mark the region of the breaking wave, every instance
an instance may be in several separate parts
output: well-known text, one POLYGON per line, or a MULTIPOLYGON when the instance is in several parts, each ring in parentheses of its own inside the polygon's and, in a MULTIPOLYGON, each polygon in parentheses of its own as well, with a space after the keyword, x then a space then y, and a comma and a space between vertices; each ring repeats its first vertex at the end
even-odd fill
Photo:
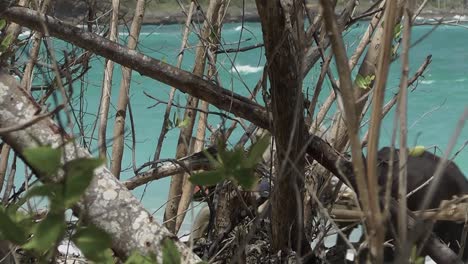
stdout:
POLYGON ((250 74, 259 72, 264 68, 261 66, 257 66, 259 67, 248 65, 235 65, 235 66, 231 68, 231 72, 235 73, 236 72, 236 68, 240 75, 241 74, 250 74))

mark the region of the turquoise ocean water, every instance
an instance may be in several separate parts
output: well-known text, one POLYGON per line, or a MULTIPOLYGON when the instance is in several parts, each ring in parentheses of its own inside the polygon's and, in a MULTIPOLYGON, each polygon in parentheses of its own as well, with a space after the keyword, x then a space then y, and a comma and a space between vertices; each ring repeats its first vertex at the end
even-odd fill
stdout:
MULTIPOLYGON (((428 55, 432 54, 432 62, 418 83, 417 89, 409 94, 408 127, 408 145, 438 146, 444 151, 463 111, 468 105, 468 41, 468 29, 451 26, 440 26, 423 41, 411 49, 410 60, 410 77, 428 55)), ((165 106, 161 104, 155 107, 148 108, 156 103, 142 93, 146 92, 163 100, 167 100, 170 87, 134 72, 130 94, 136 132, 136 159, 137 167, 146 162, 152 160, 157 140, 160 134, 165 106)), ((236 54, 219 55, 218 60, 219 71, 218 76, 222 86, 244 95, 248 95, 258 81, 262 72, 262 66, 265 62, 263 48, 236 54)), ((140 38, 139 50, 148 55, 175 65, 182 37, 183 25, 171 25, 169 26, 144 26, 140 38)), ((97 138, 96 131, 92 134, 100 99, 104 65, 104 58, 94 58, 91 64, 91 69, 85 80, 86 84, 83 92, 83 108, 87 110, 84 119, 86 136, 97 138)), ((241 24, 225 24, 222 33, 223 48, 237 48, 237 42, 241 40, 240 46, 246 46, 262 42, 260 25, 256 23, 246 23, 243 28, 241 24)), ((149 183, 142 199, 143 204, 161 220, 165 209, 156 210, 165 204, 168 194, 169 178, 149 183)), ((112 131, 120 81, 120 68, 116 67, 113 80, 111 114, 108 124, 108 138, 112 138, 112 131)), ((174 158, 179 130, 174 128, 168 133, 160 158, 174 158)), ((392 97, 397 90, 401 69, 399 60, 392 65, 386 93, 387 100, 392 97)), ((350 54, 358 43, 360 34, 364 33, 365 25, 356 25, 345 33, 345 41, 350 54)), ((182 68, 191 72, 198 38, 192 33, 189 43, 190 47, 185 52, 182 68)), ((381 146, 389 144, 393 126, 393 111, 385 118, 381 132, 381 146)), ((122 168, 128 168, 122 174, 122 180, 133 176, 130 137, 128 137, 122 168)), ((320 71, 318 63, 304 81, 304 90, 310 99, 320 71)), ((468 149, 464 149, 454 160, 464 173, 468 176, 468 149)), ((412 40, 414 42, 431 30, 433 26, 418 26, 413 29, 412 40)), ((464 128, 455 150, 459 149, 468 138, 468 128, 464 128)), ((61 42, 55 42, 55 48, 58 55, 71 47, 61 42)), ((330 85, 326 82, 320 98, 320 103, 329 95, 330 85)), ((178 104, 184 104, 187 94, 177 93, 176 100, 178 104)), ((132 192, 140 198, 145 187, 140 187, 132 192)), ((221 120, 216 116, 210 116, 211 124, 217 125, 221 120)), ((234 144, 242 133, 239 129, 231 139, 234 144)), ((128 36, 123 29, 120 34, 121 41, 126 41, 128 36)), ((183 109, 173 108, 173 113, 183 116, 183 109)), ((96 139, 90 148, 96 156, 96 139)), ((79 95, 79 88, 76 84, 75 95, 79 95)), ((131 132, 127 120, 127 135, 131 132)), ((213 106, 211 111, 218 111, 213 106)))

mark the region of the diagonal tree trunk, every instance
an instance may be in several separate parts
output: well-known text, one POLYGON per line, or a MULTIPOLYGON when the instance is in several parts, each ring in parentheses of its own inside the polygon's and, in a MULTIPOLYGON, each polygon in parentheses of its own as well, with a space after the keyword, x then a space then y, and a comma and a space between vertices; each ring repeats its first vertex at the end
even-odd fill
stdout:
MULTIPOLYGON (((101 166, 94 171, 94 178, 74 210, 82 220, 106 231, 112 237, 112 248, 118 257, 124 259, 131 255, 134 250, 147 254, 152 253, 156 254, 158 262, 162 263, 162 243, 167 239, 173 240, 182 257, 181 263, 197 263, 201 261, 186 245, 178 241, 176 237, 155 221, 153 216, 143 208, 141 204, 121 182, 117 180, 105 166, 101 166)), ((64 146, 64 160, 69 161, 81 157, 91 157, 88 151, 71 141, 62 141, 72 136, 63 134, 58 125, 50 118, 44 118, 23 129, 1 134, 1 139, 10 145, 21 158, 25 149, 37 147, 41 145, 64 146)), ((33 119, 40 108, 28 93, 22 89, 18 88, 18 84, 13 77, 5 73, 0 69, 0 124, 0 128, 8 128, 22 124, 33 119)), ((59 175, 53 181, 59 181, 59 175)), ((31 167, 36 172, 38 168, 31 167)))
MULTIPOLYGON (((106 137, 107 130, 107 126, 110 100, 112 84, 112 80, 114 67, 114 61, 110 60, 107 60, 104 75, 103 85, 102 89, 101 98, 99 117, 100 118, 98 136, 98 145, 99 153, 100 157, 107 158, 107 135, 106 137)), ((119 4, 120 6, 119 0, 112 0, 112 15, 110 25, 110 31, 109 40, 113 42, 117 42, 118 30, 118 20, 119 4)))
MULTIPOLYGON (((126 113, 129 97, 129 92, 132 70, 126 67, 122 67, 122 76, 119 95, 114 127, 114 140, 112 149, 111 170, 113 174, 119 179, 120 178, 121 166, 124 149, 124 133, 126 113)), ((127 47, 131 50, 135 50, 138 42, 143 18, 145 10, 145 0, 138 0, 136 4, 135 12, 130 31, 127 47)))
MULTIPOLYGON (((2 189, 4 184, 4 183, 6 172, 7 172, 8 164, 9 153, 11 149, 11 147, 6 144, 4 144, 1 149, 0 156, 0 193, 2 189)), ((17 39, 21 31, 21 26, 18 24, 14 23, 10 23, 6 29, 5 30, 5 36, 11 35, 15 40, 17 39)), ((9 56, 8 52, 4 54, 0 55, 0 66, 5 65, 7 64, 6 60, 7 60, 9 56)), ((29 2, 29 0, 21 0, 17 2, 19 6, 26 6, 29 2)))
MULTIPOLYGON (((211 18, 211 31, 215 34, 211 34, 207 41, 208 48, 207 49, 208 55, 211 59, 207 75, 207 79, 213 79, 217 72, 216 61, 216 54, 217 46, 221 38, 222 20, 223 19, 226 6, 226 0, 212 0, 216 6, 217 14, 214 14, 211 18)), ((205 101, 200 101, 200 110, 196 135, 193 144, 193 153, 203 151, 204 146, 207 122, 208 120, 208 113, 209 103, 205 101)), ((189 206, 192 199, 194 185, 188 180, 187 174, 183 183, 181 196, 178 208, 176 224, 176 233, 179 230, 185 217, 185 213, 189 206)))
MULTIPOLYGON (((207 41, 212 33, 213 21, 217 21, 220 6, 218 0, 211 0, 208 8, 199 43, 197 47, 195 58, 195 65, 192 73, 196 76, 202 77, 204 73, 207 54, 207 41)), ((187 101, 186 108, 183 119, 186 123, 186 125, 180 128, 180 133, 177 146, 176 157, 177 159, 185 156, 189 153, 188 149, 190 145, 196 114, 196 109, 198 105, 198 97, 196 97, 189 95, 187 101)), ((176 232, 176 222, 179 204, 181 197, 184 179, 188 175, 174 175, 171 179, 168 201, 165 212, 164 218, 165 226, 172 232, 176 232)))
POLYGON ((291 241, 293 249, 300 253, 302 241, 306 238, 303 235, 302 191, 303 187, 304 155, 301 151, 304 143, 304 128, 302 82, 302 61, 304 49, 304 30, 302 1, 296 0, 256 0, 257 6, 261 21, 265 46, 271 95, 271 104, 273 119, 271 131, 274 136, 277 149, 277 158, 276 173, 277 177, 275 187, 272 194, 272 242, 274 251, 287 250, 291 241))

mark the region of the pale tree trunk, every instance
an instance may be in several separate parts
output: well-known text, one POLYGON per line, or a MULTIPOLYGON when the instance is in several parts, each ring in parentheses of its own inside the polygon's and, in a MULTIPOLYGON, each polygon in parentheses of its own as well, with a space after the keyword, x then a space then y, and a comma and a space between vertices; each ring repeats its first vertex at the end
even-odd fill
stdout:
MULTIPOLYGON (((372 101, 372 110, 369 131, 369 144, 367 148, 368 152, 367 159, 367 182, 369 189, 369 205, 370 213, 367 226, 370 240, 370 249, 373 260, 380 264, 383 260, 383 249, 382 245, 385 239, 385 229, 383 215, 381 211, 381 207, 379 201, 379 188, 375 188, 379 185, 378 179, 377 162, 378 143, 380 135, 380 125, 382 121, 382 109, 384 98, 387 79, 388 77, 392 54, 392 44, 394 36, 395 21, 397 14, 397 1, 390 1, 386 4, 384 20, 385 22, 380 54, 379 53, 378 67, 372 101)), ((406 214, 404 219, 406 222, 406 214)))
MULTIPOLYGON (((199 42, 197 46, 195 58, 195 65, 193 70, 193 74, 200 77, 203 76, 205 68, 207 53, 207 48, 206 43, 211 34, 213 21, 216 21, 220 6, 216 0, 211 0, 208 8, 206 17, 201 34, 199 42)), ((189 153, 188 148, 189 148, 196 116, 196 109, 198 105, 198 98, 189 95, 187 101, 186 107, 183 118, 186 123, 186 125, 180 128, 180 133, 177 146, 176 157, 177 159, 185 156, 189 153)), ((181 197, 183 184, 184 180, 187 175, 174 175, 171 179, 168 201, 165 209, 164 220, 165 225, 170 231, 175 232, 176 230, 176 221, 178 209, 181 197)))
MULTIPOLYGON (((145 254, 154 253, 157 257, 158 263, 162 263, 162 243, 167 239, 173 240, 182 257, 181 263, 197 263, 201 260, 184 244, 178 241, 176 237, 155 221, 154 217, 144 209, 140 203, 120 181, 116 179, 104 165, 95 170, 93 180, 74 209, 75 213, 85 222, 102 229, 112 237, 112 248, 118 257, 125 259, 135 250, 145 254)), ((26 149, 46 145, 54 147, 62 146, 64 150, 64 160, 69 161, 81 157, 91 157, 90 152, 70 141, 65 142, 62 140, 72 136, 61 134, 59 126, 49 117, 36 121, 34 124, 20 130, 2 133, 1 139, 9 144, 21 156, 26 149)), ((27 92, 20 88, 14 77, 2 72, 0 77, 0 129, 15 127, 19 124, 23 124, 35 118, 39 108, 27 92)), ((60 182, 60 175, 51 180, 60 182)), ((38 175, 40 180, 47 178, 38 175)), ((31 167, 35 172, 39 168, 31 167)))
POLYGON ((5 181, 6 171, 7 171, 9 155, 10 151, 10 146, 6 145, 8 144, 3 144, 1 151, 0 158, 0 194, 2 190, 5 181))
MULTIPOLYGON (((38 55, 40 50, 40 46, 43 35, 42 33, 38 31, 34 35, 32 47, 30 50, 30 59, 26 65, 20 85, 29 93, 30 93, 32 81, 32 75, 38 55)), ((8 201, 8 198, 12 190, 14 183, 14 179, 16 171, 16 156, 15 154, 6 188, 3 197, 3 201, 5 205, 8 201)), ((3 179, 6 173, 7 165, 8 160, 1 160, 0 167, 0 183, 3 183, 3 179)), ((41 13, 44 14, 49 10, 50 0, 43 0, 40 9, 39 7, 41 13)), ((7 145, 5 144, 1 154, 3 159, 4 152, 8 153, 12 149, 7 145)), ((6 154, 6 159, 8 158, 8 154, 6 154)), ((1 192, 1 185, 0 190, 1 192)))
MULTIPOLYGON (((381 40, 383 32, 380 21, 381 21, 382 13, 377 13, 372 18, 366 31, 363 36, 354 53, 349 60, 348 64, 351 70, 355 67, 366 48, 369 47, 360 67, 358 73, 363 76, 375 75, 377 60, 380 48, 381 40)), ((327 139, 335 149, 341 152, 345 151, 348 140, 347 129, 343 120, 342 113, 338 111, 333 118, 333 122, 330 128, 327 137, 327 139)), ((312 122, 314 126, 310 128, 310 133, 321 127, 323 121, 332 104, 336 97, 336 93, 332 92, 325 102, 323 106, 318 113, 316 119, 312 122)), ((315 166, 313 175, 317 175, 325 179, 329 178, 330 174, 323 166, 315 166)), ((355 98, 359 98, 369 90, 360 89, 354 84, 355 98)), ((315 182, 312 179, 306 179, 307 190, 312 193, 316 188, 311 183, 315 182)), ((356 104, 356 113, 362 113, 365 103, 365 99, 363 103, 356 104)), ((384 0, 378 7, 383 7, 386 1, 384 0)), ((331 192, 331 186, 324 192, 331 192)), ((311 218, 310 213, 305 218, 311 218)))
MULTIPOLYGON (((361 65, 358 71, 358 74, 364 77, 376 75, 378 61, 378 57, 380 53, 381 49, 382 41, 384 30, 382 26, 381 26, 384 20, 381 20, 368 46, 369 47, 361 65)), ((334 117, 334 122, 331 130, 333 135, 337 135, 331 140, 336 149, 343 152, 348 140, 347 131, 346 126, 339 126, 339 122, 338 119, 342 118, 341 113, 337 113, 334 117)), ((353 88, 354 90, 355 98, 358 99, 362 98, 370 90, 359 88, 355 82, 353 88)), ((367 97, 356 103, 356 112, 360 114, 362 112, 367 101, 367 97)), ((401 20, 403 1, 398 1, 397 21, 401 20)), ((352 63, 355 60, 351 60, 352 63)))
POLYGON ((3 194, 3 205, 7 206, 6 205, 8 204, 8 200, 10 196, 13 189, 15 176, 16 174, 16 168, 17 156, 18 155, 14 154, 13 159, 8 178, 7 183, 5 190, 3 194))
MULTIPOLYGON (((0 156, 0 193, 1 191, 4 183, 6 172, 8 167, 8 163, 9 153, 11 148, 5 143, 1 149, 0 156)), ((10 23, 7 28, 6 27, 5 34, 6 36, 10 35, 14 38, 12 39, 17 39, 21 31, 21 26, 18 24, 14 23, 10 23)), ((7 64, 6 61, 7 57, 3 57, 9 55, 5 53, 5 54, 0 55, 0 67, 7 64)), ((29 2, 29 0, 20 0, 18 3, 19 6, 26 6, 29 2)))
MULTIPOLYGON (((111 60, 107 60, 105 66, 104 78, 103 82, 100 105, 99 114, 100 122, 99 120, 98 143, 99 155, 103 158, 107 158, 107 139, 106 135, 107 131, 107 126, 109 110, 110 99, 111 93, 113 72, 114 68, 114 62, 111 60)), ((118 20, 119 4, 120 6, 119 0, 112 0, 112 14, 110 24, 110 31, 109 40, 115 42, 117 41, 118 35, 118 20)))
MULTIPOLYGON (((35 32, 34 35, 31 49, 30 50, 30 58, 27 64, 23 73, 23 77, 21 81, 21 86, 25 89, 29 91, 31 89, 32 81, 32 76, 35 65, 35 64, 37 60, 41 45, 41 43, 43 35, 41 32, 35 32)), ((44 0, 40 9, 40 13, 45 13, 49 10, 50 0, 44 0)))
MULTIPOLYGON (((409 55, 411 31, 413 13, 415 1, 413 0, 408 0, 404 9, 404 25, 402 41, 403 42, 402 51, 402 73, 400 83, 400 88, 398 98, 398 107, 396 116, 398 116, 400 123, 400 148, 398 160, 399 168, 398 193, 400 209, 398 218, 399 236, 401 241, 407 241, 407 226, 406 222, 407 216, 406 212, 407 206, 407 169, 406 165, 408 156, 407 147, 407 93, 409 69, 409 55)), ((410 254, 408 250, 400 246, 400 252, 403 256, 407 256, 410 254)))
MULTIPOLYGON (((174 97, 177 88, 172 87, 170 93, 168 103, 165 111, 163 124, 161 130, 158 140, 154 156, 153 161, 157 161, 160 157, 160 155, 165 137, 168 131, 167 123, 168 123, 174 97)), ((180 68, 182 63, 183 57, 187 43, 188 38, 190 31, 190 27, 195 4, 193 0, 190 5, 183 35, 182 42, 179 53, 177 59, 176 68, 180 68)))
MULTIPOLYGON (((207 75, 207 79, 213 79, 217 72, 216 63, 216 48, 221 38, 222 20, 223 19, 226 5, 226 0, 212 0, 216 6, 214 9, 217 10, 217 14, 213 14, 211 22, 212 32, 215 32, 208 38, 207 45, 210 47, 207 49, 208 57, 211 57, 210 63, 207 75)), ((205 101, 200 101, 200 109, 197 129, 193 144, 193 153, 202 151, 204 147, 206 130, 208 118, 208 113, 209 103, 205 101)), ((180 199, 176 223, 176 231, 178 231, 184 220, 186 212, 191 202, 194 186, 188 179, 187 175, 183 184, 181 197, 180 199)))
POLYGON ((304 129, 302 79, 302 63, 304 48, 304 29, 302 1, 284 0, 256 0, 258 10, 261 20, 269 75, 271 95, 271 105, 273 117, 272 132, 274 136, 277 150, 277 159, 275 187, 272 194, 272 244, 274 252, 280 250, 288 250, 290 241, 293 249, 299 252, 309 249, 308 243, 302 243, 305 239, 303 229, 303 210, 302 203, 304 160, 304 153, 301 151, 304 145, 304 129))
MULTIPOLYGON (((111 172, 118 178, 120 178, 121 166, 124 149, 124 133, 126 113, 129 97, 129 92, 132 70, 126 67, 122 67, 122 76, 118 101, 116 117, 115 118, 113 144, 112 151, 111 172)), ((131 50, 137 49, 136 48, 138 41, 145 9, 145 0, 138 0, 136 4, 135 12, 130 31, 127 47, 131 50)))
MULTIPOLYGON (((5 30, 5 36, 7 36, 11 35, 13 40, 17 40, 18 37, 21 32, 21 26, 18 24, 14 23, 10 23, 5 30)), ((9 58, 10 54, 9 52, 6 52, 0 55, 0 66, 5 65, 7 65, 6 60, 9 58)), ((17 4, 19 6, 27 6, 29 2, 29 0, 19 0, 17 4)), ((6 1, 7 3, 12 5, 13 2, 6 1)))

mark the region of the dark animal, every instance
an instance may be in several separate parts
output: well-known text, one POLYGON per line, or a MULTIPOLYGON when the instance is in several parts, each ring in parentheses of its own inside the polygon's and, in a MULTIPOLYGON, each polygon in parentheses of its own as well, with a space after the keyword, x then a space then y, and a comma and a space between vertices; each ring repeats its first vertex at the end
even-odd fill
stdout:
MULTIPOLYGON (((438 208, 443 200, 451 200, 455 196, 459 196, 468 194, 468 181, 454 162, 449 161, 442 175, 433 198, 430 202, 428 209, 433 208, 438 208)), ((407 193, 411 192, 419 187, 433 176, 441 158, 427 151, 418 156, 408 156, 407 167, 407 193)), ((449 221, 437 221, 434 226, 433 231, 442 240, 456 253, 460 252, 461 239, 464 223, 457 223, 449 221)), ((390 160, 391 148, 385 147, 378 152, 378 178, 382 194, 387 181, 388 173, 390 167, 390 160)), ((407 203, 408 209, 413 211, 418 210, 430 186, 427 185, 408 197, 407 203)), ((399 162, 398 158, 399 150, 395 148, 392 176, 392 196, 397 198, 398 188, 399 162)), ((468 241, 465 241, 465 246, 463 260, 468 260, 468 241)))

